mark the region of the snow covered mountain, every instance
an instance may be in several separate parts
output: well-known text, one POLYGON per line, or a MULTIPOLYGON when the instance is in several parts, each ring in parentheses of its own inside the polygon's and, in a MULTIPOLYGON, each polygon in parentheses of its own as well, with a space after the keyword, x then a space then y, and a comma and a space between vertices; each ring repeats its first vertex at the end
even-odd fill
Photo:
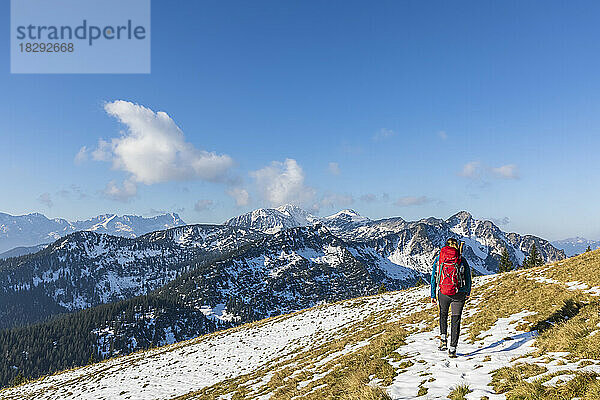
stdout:
POLYGON ((227 220, 224 224, 230 226, 239 226, 257 230, 270 234, 278 232, 285 229, 310 225, 319 219, 308 212, 294 205, 287 204, 276 208, 262 208, 227 220))
POLYGON ((18 216, 14 216, 4 213, 0 213, 0 252, 4 252, 17 247, 27 247, 50 243, 64 236, 77 231, 91 231, 125 237, 132 238, 154 231, 167 229, 173 227, 186 225, 176 213, 170 213, 148 218, 131 215, 104 214, 87 220, 70 222, 62 218, 49 219, 42 214, 36 213, 18 216))
MULTIPOLYGON (((468 212, 462 211, 445 220, 430 218, 409 222, 398 217, 379 220, 361 220, 348 228, 336 230, 337 234, 361 251, 375 252, 395 265, 402 265, 424 273, 429 273, 438 251, 449 236, 465 242, 464 255, 471 267, 481 274, 497 273, 501 252, 506 248, 514 265, 521 265, 534 243, 545 262, 556 261, 565 258, 564 252, 556 249, 546 240, 530 235, 523 236, 515 233, 505 233, 490 221, 475 220, 468 212)), ((330 217, 325 217, 324 224, 328 222, 330 217)))
MULTIPOLYGON (((182 295, 189 306, 205 309, 217 318, 224 314, 241 322, 308 307, 317 303, 374 293, 381 284, 396 290, 427 278, 439 249, 449 236, 465 241, 464 255, 478 275, 497 272, 500 255, 505 247, 516 266, 520 265, 534 243, 545 262, 563 259, 565 254, 540 238, 503 232, 491 222, 475 220, 469 213, 461 212, 445 220, 432 218, 411 222, 396 218, 373 221, 348 209, 320 220, 295 206, 284 206, 277 209, 259 210, 229 221, 227 225, 193 225, 158 231, 133 239, 102 234, 97 231, 115 229, 135 235, 118 224, 114 215, 90 225, 94 231, 82 231, 66 236, 36 254, 0 261, 0 328, 34 322, 56 313, 77 310, 134 297, 163 287, 190 270, 186 289, 169 287, 182 295), (272 235, 243 225, 259 227, 264 231, 278 231, 272 235)), ((132 227, 137 227, 134 218, 127 217, 132 227)))
POLYGON ((554 241, 553 240, 552 245, 559 249, 563 250, 567 256, 571 256, 582 253, 586 251, 588 247, 592 250, 600 248, 600 241, 589 240, 581 237, 570 238, 554 241))
POLYGON ((199 337, 191 340, 70 370, 0 391, 2 399, 71 399, 82 398, 109 399, 128 396, 138 399, 167 399, 292 398, 313 400, 334 398, 371 399, 454 398, 498 400, 508 398, 597 398, 600 367, 596 349, 600 346, 597 311, 600 282, 596 273, 600 253, 595 253, 547 266, 475 278, 472 295, 465 308, 457 359, 449 359, 447 353, 438 351, 437 309, 429 300, 429 287, 420 287, 328 304, 199 337), (500 303, 489 300, 510 292, 500 303))
POLYGON ((184 279, 176 281, 158 290, 158 293, 176 293, 182 302, 191 307, 206 309, 208 315, 223 319, 223 310, 227 315, 227 319, 242 322, 250 321, 306 308, 324 301, 328 302, 375 293, 382 285, 390 289, 397 289, 413 285, 425 276, 409 268, 391 263, 377 254, 360 252, 333 234, 322 225, 316 225, 288 229, 266 237, 224 259, 207 264, 190 272, 184 279))
MULTIPOLYGON (((303 226, 320 223, 327 227, 329 231, 350 243, 354 249, 365 257, 370 254, 393 265, 398 265, 416 270, 423 273, 429 273, 437 252, 448 237, 454 237, 465 242, 464 256, 475 270, 481 274, 497 273, 501 252, 506 248, 514 265, 521 265, 534 243, 545 262, 549 262, 565 258, 565 254, 551 245, 548 241, 534 236, 503 232, 490 221, 475 220, 468 212, 462 211, 445 220, 430 218, 409 222, 399 217, 376 220, 371 220, 352 210, 344 210, 333 215, 321 218, 313 216, 297 219, 277 209, 260 209, 226 221, 227 225, 238 226, 260 230, 266 233, 274 232, 294 226, 303 226)), ((309 215, 306 211, 302 212, 295 206, 284 206, 295 208, 296 214, 309 215)))
POLYGON ((155 232, 133 239, 85 231, 76 232, 58 240, 38 253, 0 261, 0 328, 38 321, 53 314, 78 310, 101 304, 118 301, 143 294, 163 286, 199 263, 217 259, 261 238, 264 234, 246 229, 219 225, 191 225, 155 232))
POLYGON ((49 245, 47 244, 41 244, 39 245, 31 246, 27 246, 17 247, 2 253, 0 253, 0 259, 4 259, 12 257, 18 257, 29 254, 35 253, 43 249, 49 245))
POLYGON ((346 209, 334 214, 320 219, 321 222, 329 228, 332 232, 336 233, 340 233, 347 232, 371 222, 369 218, 362 216, 355 211, 350 209, 346 209))

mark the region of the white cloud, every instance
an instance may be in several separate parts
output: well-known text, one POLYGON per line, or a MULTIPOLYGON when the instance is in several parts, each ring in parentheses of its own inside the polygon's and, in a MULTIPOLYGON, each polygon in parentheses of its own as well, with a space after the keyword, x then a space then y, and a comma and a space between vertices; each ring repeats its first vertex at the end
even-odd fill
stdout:
POLYGON ((431 202, 431 199, 430 199, 425 196, 417 196, 419 197, 411 196, 406 196, 398 198, 394 204, 397 206, 405 207, 410 206, 416 206, 425 204, 431 202))
POLYGON ((392 130, 384 128, 383 128, 373 136, 373 140, 377 141, 381 141, 389 138, 395 136, 395 132, 392 130))
POLYGON ((295 159, 287 159, 283 162, 273 161, 270 165, 256 171, 249 173, 255 180, 257 188, 261 196, 272 206, 277 206, 288 203, 293 203, 302 206, 310 205, 315 197, 315 189, 305 185, 305 177, 304 172, 295 159))
POLYGON ((463 168, 459 173, 459 175, 468 178, 472 179, 476 179, 480 177, 481 175, 481 171, 482 167, 480 162, 478 161, 471 161, 463 166, 463 168))
MULTIPOLYGON (((129 172, 129 188, 135 182, 149 185, 168 181, 199 180, 214 182, 227 182, 228 174, 233 165, 231 157, 197 149, 193 144, 185 141, 184 134, 169 115, 164 112, 155 112, 144 106, 121 100, 105 104, 105 111, 125 125, 128 129, 118 138, 114 138, 109 141, 100 140, 97 148, 91 153, 94 160, 111 162, 114 169, 129 172)), ((113 182, 108 191, 118 192, 113 182)), ((133 191, 125 189, 126 194, 133 191)))
POLYGON ((519 177, 518 167, 514 164, 510 164, 498 167, 492 169, 493 174, 498 177, 504 179, 518 179, 519 177))
POLYGON ((238 206, 244 206, 248 204, 249 202, 249 193, 244 189, 238 187, 234 187, 227 190, 227 194, 233 198, 236 202, 237 207, 238 206))
POLYGON ((46 192, 47 193, 42 193, 37 199, 40 203, 50 208, 53 206, 53 202, 50 194, 46 192))
POLYGON ((135 197, 137 193, 137 183, 129 179, 125 179, 120 187, 114 180, 113 180, 108 183, 102 193, 107 197, 114 200, 121 201, 127 201, 133 197, 135 197))
POLYGON ((328 169, 331 174, 335 175, 339 175, 341 172, 341 171, 337 162, 330 162, 328 165, 328 169))
POLYGON ((444 131, 439 131, 437 134, 440 139, 445 140, 449 137, 448 136, 446 132, 444 131))
POLYGON ((519 179, 518 167, 514 164, 509 164, 498 167, 490 167, 485 165, 478 161, 471 161, 463 166, 463 169, 458 173, 459 175, 470 179, 486 181, 493 178, 508 179, 519 179))
POLYGON ((102 139, 98 140, 98 147, 91 152, 92 159, 96 161, 112 161, 112 154, 111 143, 108 142, 102 139))
POLYGON ((201 199, 196 202, 194 206, 194 210, 198 212, 202 212, 207 210, 211 208, 213 204, 213 200, 201 199))
POLYGON ((76 155, 74 159, 75 164, 80 164, 88 160, 88 151, 87 146, 82 146, 76 155))

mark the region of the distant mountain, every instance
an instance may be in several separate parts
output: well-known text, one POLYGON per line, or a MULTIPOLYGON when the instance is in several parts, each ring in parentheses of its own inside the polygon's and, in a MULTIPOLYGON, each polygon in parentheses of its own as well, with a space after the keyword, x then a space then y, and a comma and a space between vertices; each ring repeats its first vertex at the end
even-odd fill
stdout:
POLYGON ((12 257, 18 257, 29 254, 35 253, 43 249, 49 245, 46 244, 42 244, 38 245, 32 246, 17 247, 2 253, 0 253, 0 259, 4 259, 12 257))
POLYGON ((262 233, 242 228, 213 225, 191 225, 151 233, 132 239, 85 231, 76 232, 58 240, 38 253, 0 261, 0 329, 35 322, 57 313, 74 311, 101 304, 118 301, 147 293, 164 285, 191 268, 199 260, 203 262, 217 259, 263 237, 262 233))
MULTIPOLYGON (((128 238, 98 233, 102 230, 116 230, 133 236, 135 231, 126 230, 115 222, 116 216, 104 218, 92 225, 93 231, 78 231, 58 240, 38 253, 0 261, 0 328, 34 322, 56 313, 73 311, 139 296, 168 284, 181 275, 205 265, 209 266, 184 293, 189 301, 189 291, 198 293, 196 307, 206 307, 215 315, 225 314, 243 320, 272 315, 304 307, 317 301, 337 299, 344 296, 368 294, 381 284, 394 288, 406 287, 429 275, 439 249, 450 236, 465 242, 464 255, 477 275, 497 272, 501 253, 506 248, 515 265, 521 265, 534 242, 545 262, 565 259, 565 254, 543 239, 534 236, 503 232, 491 222, 476 220, 468 212, 460 212, 446 220, 431 218, 410 222, 397 218, 372 221, 349 209, 324 218, 318 218, 297 207, 284 206, 277 209, 262 209, 229 220, 227 225, 192 225, 153 232, 137 238, 128 238), (333 290, 331 285, 343 287, 341 291, 333 290), (315 274, 324 274, 318 280, 315 274), (228 303, 237 297, 236 303, 228 303)), ((127 217, 129 222, 137 220, 127 217)))
POLYGON ((337 233, 346 232, 367 224, 372 221, 369 218, 362 216, 353 210, 347 209, 339 212, 335 214, 320 219, 320 221, 329 228, 332 232, 337 233))
POLYGON ((374 254, 392 264, 410 268, 422 273, 429 273, 432 265, 439 249, 449 237, 454 237, 466 243, 464 255, 474 269, 480 274, 487 274, 497 272, 501 253, 506 248, 514 265, 521 265, 534 243, 546 262, 559 260, 565 258, 564 252, 554 247, 547 241, 536 236, 502 232, 492 221, 475 220, 469 212, 462 211, 445 220, 434 218, 430 218, 410 222, 398 217, 376 220, 372 220, 359 214, 353 210, 344 210, 327 217, 316 217, 294 206, 283 206, 288 208, 294 207, 295 215, 303 215, 303 218, 294 218, 278 209, 261 209, 227 220, 227 225, 251 228, 267 233, 275 232, 291 227, 305 226, 317 223, 323 224, 332 233, 352 244, 356 251, 374 254))
POLYGON ((317 223, 322 223, 327 226, 329 230, 336 233, 349 230, 370 222, 369 218, 360 215, 354 210, 347 209, 326 217, 318 217, 303 209, 294 205, 287 204, 276 208, 261 208, 228 220, 223 224, 231 226, 239 226, 259 230, 268 234, 272 234, 285 229, 307 226, 317 223))
POLYGON ((580 254, 586 251, 589 246, 591 250, 594 250, 600 248, 600 241, 589 240, 581 237, 575 237, 566 239, 554 241, 551 243, 557 248, 563 250, 568 257, 573 256, 577 254, 580 254))
MULTIPOLYGON (((148 218, 131 215, 119 216, 115 214, 104 214, 87 220, 70 222, 62 218, 49 219, 42 214, 36 213, 18 216, 14 216, 4 213, 0 213, 0 253, 19 247, 30 247, 50 243, 64 236, 77 231, 91 231, 125 237, 132 238, 154 231, 167 229, 173 227, 185 225, 184 221, 175 213, 170 213, 148 218)), ((15 255, 26 249, 15 250, 15 255)))
POLYGON ((327 302, 376 293, 382 284, 389 289, 397 289, 411 286, 426 276, 411 268, 394 264, 380 255, 358 249, 333 234, 324 225, 316 224, 310 226, 291 228, 268 236, 218 261, 206 264, 160 289, 158 293, 176 293, 181 301, 194 308, 207 307, 212 315, 221 319, 225 310, 229 320, 244 322, 305 308, 323 301, 327 302))
POLYGON ((319 223, 311 226, 286 229, 271 235, 245 228, 220 225, 193 225, 155 232, 133 239, 112 236, 90 232, 77 232, 59 240, 38 253, 0 262, 0 328, 31 323, 53 314, 78 310, 139 296, 157 289, 162 293, 175 293, 185 305, 203 311, 219 320, 243 322, 311 306, 320 301, 329 301, 375 293, 382 284, 393 289, 411 286, 427 275, 408 267, 396 264, 373 249, 345 242, 319 223), (183 274, 184 280, 175 279, 183 274))
POLYGON ((277 208, 262 208, 227 220, 224 224, 230 226, 240 226, 261 231, 268 234, 273 234, 285 229, 310 225, 319 219, 308 212, 294 205, 287 204, 277 208))

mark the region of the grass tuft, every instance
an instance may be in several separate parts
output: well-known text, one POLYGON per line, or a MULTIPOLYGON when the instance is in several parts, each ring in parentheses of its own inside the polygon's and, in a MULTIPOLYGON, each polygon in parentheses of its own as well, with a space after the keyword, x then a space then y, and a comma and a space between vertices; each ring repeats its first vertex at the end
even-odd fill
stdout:
POLYGON ((452 388, 452 389, 448 396, 449 400, 466 400, 466 395, 472 391, 469 386, 470 385, 464 384, 460 384, 452 388))

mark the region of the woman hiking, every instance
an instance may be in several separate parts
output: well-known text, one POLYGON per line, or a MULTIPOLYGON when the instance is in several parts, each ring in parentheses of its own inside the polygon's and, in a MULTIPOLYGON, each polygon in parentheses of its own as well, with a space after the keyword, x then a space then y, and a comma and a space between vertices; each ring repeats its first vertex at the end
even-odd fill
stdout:
POLYGON ((463 307, 471 292, 471 273, 469 265, 461 253, 462 245, 454 238, 449 238, 440 252, 439 256, 434 263, 431 278, 431 299, 432 303, 436 303, 436 298, 439 303, 440 351, 444 351, 448 350, 449 357, 456 358, 456 351, 460 329, 460 323, 463 307), (451 309, 451 338, 449 348, 447 345, 448 313, 451 309))

